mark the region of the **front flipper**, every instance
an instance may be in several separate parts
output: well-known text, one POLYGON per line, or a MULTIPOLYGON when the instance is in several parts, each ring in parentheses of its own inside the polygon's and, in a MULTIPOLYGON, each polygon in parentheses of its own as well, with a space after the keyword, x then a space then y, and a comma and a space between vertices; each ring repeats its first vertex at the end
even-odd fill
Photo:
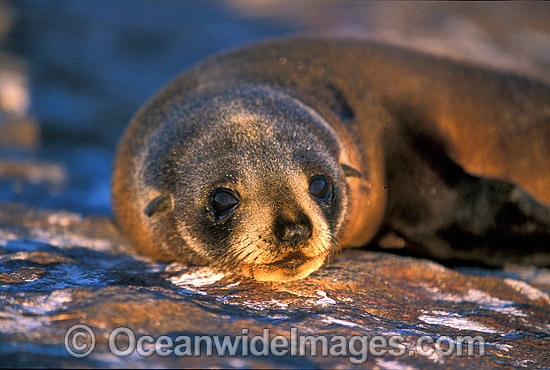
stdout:
POLYGON ((457 206, 462 212, 462 217, 458 218, 451 224, 438 230, 436 235, 443 239, 451 241, 472 255, 478 255, 482 262, 492 265, 500 265, 504 262, 530 264, 544 266, 550 266, 550 208, 544 206, 537 202, 526 192, 518 186, 503 181, 483 178, 471 178, 468 182, 468 189, 460 190, 457 200, 457 206))
POLYGON ((453 264, 460 263, 474 263, 495 266, 501 266, 507 263, 531 264, 541 266, 550 266, 550 209, 538 203, 518 186, 498 180, 472 177, 465 174, 465 178, 453 189, 432 187, 430 198, 422 208, 422 214, 411 218, 407 217, 407 206, 402 209, 399 217, 392 217, 388 224, 395 234, 405 239, 407 249, 416 254, 433 258, 453 264), (449 195, 454 192, 454 197, 449 195))
POLYGON ((517 185, 501 180, 474 176, 467 173, 447 156, 441 143, 429 136, 408 133, 401 137, 403 145, 390 154, 388 162, 388 181, 389 199, 388 210, 384 226, 379 236, 381 243, 402 238, 406 243, 396 243, 401 252, 414 254, 453 264, 473 263, 494 266, 501 266, 507 263, 517 263, 550 266, 550 208, 538 202, 517 185), (384 237, 388 233, 393 234, 392 238, 384 237))

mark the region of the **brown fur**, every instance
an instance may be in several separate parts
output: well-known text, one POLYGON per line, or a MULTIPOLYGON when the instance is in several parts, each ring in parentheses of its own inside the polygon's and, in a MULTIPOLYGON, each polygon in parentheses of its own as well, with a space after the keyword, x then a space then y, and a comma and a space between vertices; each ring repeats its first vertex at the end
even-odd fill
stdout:
MULTIPOLYGON (((334 176, 341 179, 344 220, 332 237, 343 246, 362 246, 389 233, 404 241, 397 244, 439 259, 483 262, 498 265, 510 261, 543 264, 549 264, 550 222, 550 88, 543 84, 513 75, 363 40, 334 38, 298 38, 272 41, 215 56, 179 76, 148 103, 133 120, 122 139, 114 168, 113 183, 113 200, 116 219, 122 230, 141 252, 161 260, 179 260, 241 269, 247 275, 255 276, 245 264, 226 266, 207 250, 192 249, 176 230, 172 212, 197 212, 196 209, 177 210, 178 195, 171 190, 180 179, 162 175, 174 171, 174 163, 165 159, 177 154, 164 152, 179 135, 184 138, 190 122, 198 122, 211 106, 229 104, 226 97, 258 94, 259 109, 271 110, 270 102, 279 101, 285 120, 292 121, 302 108, 284 104, 285 99, 296 99, 334 129, 337 143, 320 156, 327 161, 333 160, 358 170, 363 176, 356 177, 334 172, 334 176), (144 170, 151 160, 161 157, 154 173, 144 170), (275 92, 256 92, 252 85, 275 92), (148 206, 157 197, 160 205, 148 206)), ((281 186, 299 175, 293 163, 284 163, 285 151, 255 152, 257 162, 267 164, 276 160, 282 173, 296 173, 282 178, 281 186)), ((264 280, 289 280, 305 276, 318 267, 318 262, 309 271, 299 273, 292 269, 283 273, 262 272, 255 277, 264 280)), ((237 112, 249 112, 240 106, 218 112, 221 121, 249 122, 250 118, 239 118, 237 112)), ((243 138, 254 144, 262 140, 265 130, 254 131, 244 122, 243 138)), ((297 197, 313 218, 321 216, 306 192, 297 197)), ((273 189, 274 198, 282 197, 282 190, 273 189)), ((296 121, 278 124, 293 129, 296 121)), ((327 260, 337 250, 337 246, 326 253, 327 260)), ((223 153, 224 148, 211 147, 211 151, 223 153)), ((275 217, 273 211, 265 212, 265 218, 275 217)), ((233 153, 233 160, 239 161, 239 153, 233 153)), ((329 219, 328 224, 335 225, 340 221, 329 219)))

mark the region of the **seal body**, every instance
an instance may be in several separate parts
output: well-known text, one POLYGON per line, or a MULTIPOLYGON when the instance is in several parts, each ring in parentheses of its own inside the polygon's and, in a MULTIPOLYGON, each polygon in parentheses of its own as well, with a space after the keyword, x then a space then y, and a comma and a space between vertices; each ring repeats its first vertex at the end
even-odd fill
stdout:
POLYGON ((303 37, 266 42, 215 56, 181 74, 150 100, 133 119, 122 138, 115 163, 112 188, 115 221, 140 252, 159 260, 211 265, 263 280, 284 281, 304 278, 336 254, 341 247, 376 245, 446 261, 481 262, 492 265, 516 262, 550 265, 550 88, 544 84, 510 74, 359 39, 303 37))

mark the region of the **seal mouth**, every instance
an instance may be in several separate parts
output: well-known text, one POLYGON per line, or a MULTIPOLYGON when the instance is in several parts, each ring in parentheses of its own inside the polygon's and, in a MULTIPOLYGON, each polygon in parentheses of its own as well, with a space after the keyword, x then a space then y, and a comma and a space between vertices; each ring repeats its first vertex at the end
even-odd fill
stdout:
POLYGON ((313 257, 309 257, 299 252, 293 252, 286 255, 282 258, 274 262, 259 265, 249 266, 246 269, 249 275, 253 276, 257 281, 266 281, 287 282, 303 278, 309 275, 320 267, 326 261, 326 256, 320 255, 313 257))
POLYGON ((291 252, 286 255, 281 259, 277 260, 277 261, 265 264, 265 266, 273 267, 278 268, 290 268, 290 269, 299 267, 310 260, 311 258, 307 256, 300 252, 291 252))

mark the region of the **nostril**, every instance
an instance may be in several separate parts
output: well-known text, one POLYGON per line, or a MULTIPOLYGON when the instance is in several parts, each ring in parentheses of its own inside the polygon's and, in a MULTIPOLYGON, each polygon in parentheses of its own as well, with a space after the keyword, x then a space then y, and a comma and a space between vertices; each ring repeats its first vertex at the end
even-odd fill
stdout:
POLYGON ((307 216, 303 213, 299 212, 292 218, 287 216, 279 215, 275 220, 273 227, 274 234, 279 241, 283 242, 293 248, 295 248, 312 236, 312 227, 311 222, 307 216))
POLYGON ((298 245, 303 241, 307 239, 311 236, 311 231, 306 226, 302 225, 290 225, 285 228, 282 236, 282 240, 289 243, 292 247, 296 247, 298 245))

